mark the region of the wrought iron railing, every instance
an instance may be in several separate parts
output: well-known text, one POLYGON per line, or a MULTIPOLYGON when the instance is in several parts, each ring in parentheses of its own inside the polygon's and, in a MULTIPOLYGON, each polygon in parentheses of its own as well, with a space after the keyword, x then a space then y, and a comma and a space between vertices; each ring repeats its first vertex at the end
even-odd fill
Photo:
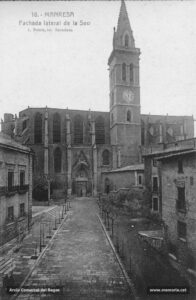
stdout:
POLYGON ((9 196, 10 195, 17 193, 24 193, 28 191, 29 189, 29 185, 27 184, 23 185, 22 185, 6 186, 0 187, 0 196, 5 195, 9 196))

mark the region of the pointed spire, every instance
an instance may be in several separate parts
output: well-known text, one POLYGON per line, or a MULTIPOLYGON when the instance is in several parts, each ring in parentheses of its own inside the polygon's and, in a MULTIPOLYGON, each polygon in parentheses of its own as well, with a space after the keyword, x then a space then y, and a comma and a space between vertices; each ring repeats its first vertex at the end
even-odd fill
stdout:
POLYGON ((130 24, 128 15, 126 7, 125 2, 124 0, 121 1, 121 6, 118 21, 117 25, 117 29, 118 30, 114 31, 113 42, 113 46, 114 48, 123 47, 130 48, 134 48, 135 46, 132 30, 130 24), (127 37, 128 45, 127 42, 124 40, 126 40, 126 35, 127 37))

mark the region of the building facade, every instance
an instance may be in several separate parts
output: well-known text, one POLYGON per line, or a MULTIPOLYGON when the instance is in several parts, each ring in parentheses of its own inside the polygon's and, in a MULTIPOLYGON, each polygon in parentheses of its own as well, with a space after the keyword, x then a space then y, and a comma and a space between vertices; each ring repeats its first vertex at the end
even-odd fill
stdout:
POLYGON ((162 218, 168 229, 168 238, 171 245, 170 249, 182 264, 191 269, 196 270, 196 200, 195 196, 196 192, 195 182, 196 178, 196 148, 188 150, 180 151, 173 153, 169 153, 158 158, 161 165, 162 205, 162 218))
POLYGON ((0 137, 0 230, 0 246, 15 237, 24 235, 30 227, 32 215, 32 153, 30 149, 17 143, 9 137, 4 135, 1 132, 0 137))
POLYGON ((65 194, 75 194, 79 196, 94 195, 101 191, 101 176, 103 172, 119 169, 133 164, 140 164, 142 160, 142 155, 148 148, 159 147, 165 143, 193 137, 194 131, 193 117, 185 116, 181 117, 175 116, 154 116, 141 114, 140 95, 140 82, 139 78, 140 68, 139 63, 140 49, 135 46, 135 42, 124 0, 122 1, 117 26, 114 30, 113 41, 113 48, 108 60, 110 88, 110 110, 106 112, 88 111, 52 108, 28 108, 20 112, 18 118, 6 113, 2 125, 2 131, 13 136, 19 142, 32 148, 35 152, 34 169, 34 191, 43 187, 46 189, 49 183, 52 197, 61 197, 65 194))

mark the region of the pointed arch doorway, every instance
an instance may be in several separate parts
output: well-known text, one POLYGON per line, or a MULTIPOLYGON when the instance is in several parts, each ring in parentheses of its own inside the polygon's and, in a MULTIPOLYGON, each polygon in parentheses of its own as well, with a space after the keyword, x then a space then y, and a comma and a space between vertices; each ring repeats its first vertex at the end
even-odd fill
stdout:
POLYGON ((87 181, 89 181, 85 178, 76 178, 76 193, 77 197, 83 197, 87 196, 87 181))
POLYGON ((87 196, 88 192, 89 181, 88 174, 88 170, 87 166, 85 162, 80 162, 77 167, 75 175, 75 192, 78 198, 79 197, 83 197, 87 196))

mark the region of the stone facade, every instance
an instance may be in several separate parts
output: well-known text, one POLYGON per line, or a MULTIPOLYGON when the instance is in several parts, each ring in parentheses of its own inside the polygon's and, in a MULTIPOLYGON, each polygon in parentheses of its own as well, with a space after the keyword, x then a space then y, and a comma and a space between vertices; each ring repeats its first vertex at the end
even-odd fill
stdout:
POLYGON ((175 253, 180 261, 187 267, 196 269, 196 197, 195 199, 196 191, 195 183, 196 181, 196 175, 195 171, 196 167, 196 149, 176 153, 159 159, 161 160, 162 187, 162 218, 168 227, 168 237, 171 243, 175 245, 177 250, 175 253))
MULTIPOLYGON (((103 112, 47 108, 27 108, 19 113, 19 117, 15 117, 10 114, 6 114, 2 123, 2 131, 15 137, 17 141, 32 148, 35 152, 34 169, 34 196, 38 198, 48 197, 47 192, 51 191, 52 197, 62 197, 66 194, 89 195, 96 195, 101 191, 101 173, 122 168, 134 164, 142 163, 141 155, 153 147, 159 147, 165 143, 192 137, 194 133, 194 122, 192 116, 162 116, 142 115, 140 111, 140 82, 139 78, 140 68, 139 64, 140 54, 140 49, 135 46, 135 42, 124 1, 122 0, 117 27, 114 31, 113 42, 113 48, 108 60, 110 85, 109 96, 110 108, 109 112, 103 112), (44 193, 39 193, 40 188, 44 193)), ((118 185, 119 177, 115 175, 117 180, 113 185, 118 185)), ((113 176, 111 172, 108 176, 113 176)))
POLYGON ((32 215, 32 153, 30 149, 17 143, 9 137, 4 135, 1 132, 0 137, 0 210, 0 246, 6 242, 18 236, 24 235, 30 227, 32 215))
POLYGON ((152 212, 158 214, 165 224, 166 231, 166 235, 168 239, 168 251, 177 257, 178 261, 187 268, 195 269, 196 265, 196 238, 195 234, 196 230, 196 217, 195 184, 196 176, 195 172, 196 166, 196 139, 188 139, 165 145, 165 149, 159 151, 155 151, 149 154, 144 156, 145 176, 146 188, 149 192, 148 202, 152 212), (157 182, 153 181, 156 176, 157 182), (155 198, 158 200, 156 204, 155 198))
POLYGON ((138 165, 134 165, 121 168, 109 171, 104 171, 103 170, 101 179, 102 189, 105 193, 109 193, 111 191, 116 191, 122 188, 141 187, 143 187, 145 183, 144 182, 144 165, 142 164, 136 164, 138 165))

